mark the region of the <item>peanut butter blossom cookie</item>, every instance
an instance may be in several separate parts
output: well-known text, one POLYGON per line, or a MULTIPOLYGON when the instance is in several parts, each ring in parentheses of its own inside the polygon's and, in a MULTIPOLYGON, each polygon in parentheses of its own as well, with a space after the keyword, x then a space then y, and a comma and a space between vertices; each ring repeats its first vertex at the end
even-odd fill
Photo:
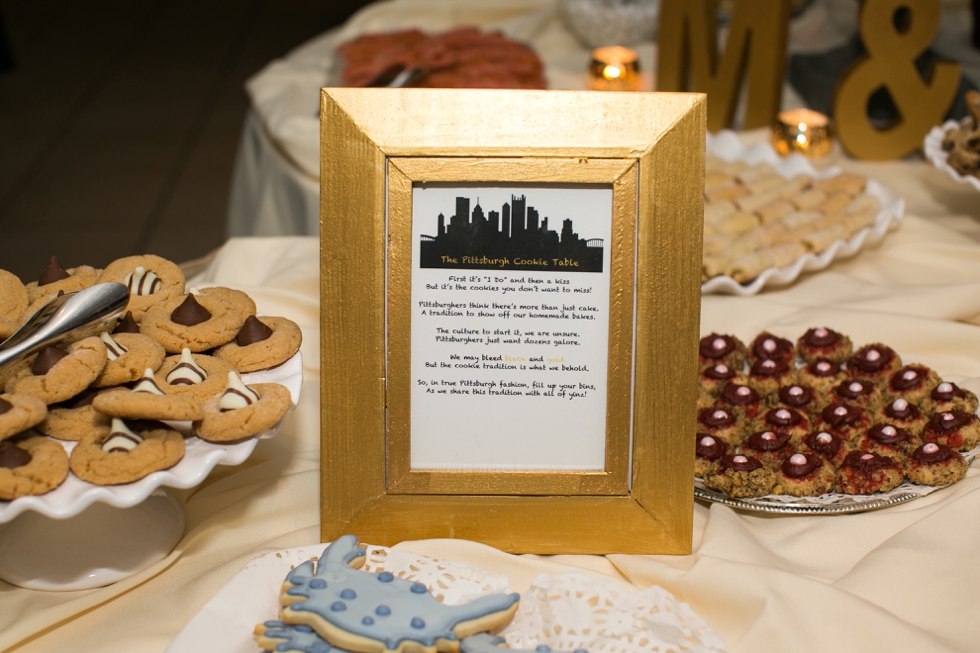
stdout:
POLYGON ((0 440, 24 431, 40 423, 47 416, 47 406, 43 401, 31 395, 5 394, 0 396, 0 440))
POLYGON ((68 467, 68 457, 63 446, 30 429, 11 438, 0 441, 0 500, 11 500, 24 496, 44 494, 59 486, 67 477, 68 467))
POLYGON ((215 356, 229 363, 242 373, 251 372, 270 368, 281 364, 296 354, 302 342, 302 333, 295 323, 285 318, 264 316, 258 317, 253 315, 247 318, 234 340, 216 349, 215 356))
POLYGON ((159 386, 153 370, 147 367, 143 376, 130 391, 123 391, 103 393, 96 397, 93 402, 94 408, 105 415, 130 419, 171 420, 191 420, 200 419, 203 414, 201 404, 190 396, 166 394, 159 386))
POLYGON ((116 333, 111 335, 107 332, 103 332, 100 337, 107 349, 107 362, 105 367, 93 383, 94 388, 108 387, 130 383, 139 379, 147 368, 155 370, 161 366, 166 354, 164 347, 152 338, 138 333, 116 333))
POLYGON ((425 586, 398 578, 389 572, 374 574, 357 570, 364 562, 365 550, 357 546, 357 538, 347 534, 329 545, 316 564, 311 561, 300 564, 287 575, 280 598, 282 621, 293 625, 308 625, 332 645, 354 653, 407 652, 428 653, 457 651, 462 638, 501 627, 507 623, 516 611, 519 599, 518 594, 499 594, 485 595, 465 604, 453 606, 444 605, 434 598, 425 586))
POLYGON ((135 320, 139 321, 151 306, 184 295, 185 276, 178 266, 166 259, 153 255, 141 255, 121 258, 109 264, 99 277, 99 283, 112 281, 126 284, 130 291, 130 300, 127 308, 135 320))
POLYGON ((233 370, 231 365, 215 357, 201 354, 193 354, 186 347, 180 356, 168 356, 155 374, 156 385, 167 395, 183 395, 191 398, 201 404, 224 390, 228 372, 233 370))
POLYGON ((98 485, 116 485, 134 482, 154 472, 170 468, 180 461, 185 451, 183 437, 176 431, 159 422, 127 422, 115 417, 107 433, 90 434, 83 437, 72 451, 70 461, 71 471, 82 480, 98 485))
POLYGON ((154 305, 146 312, 140 325, 140 332, 152 337, 162 344, 168 353, 177 353, 186 348, 193 352, 202 352, 224 344, 233 339, 240 329, 245 318, 232 304, 216 296, 187 294, 154 305))
POLYGON ((65 293, 72 293, 90 287, 96 283, 98 276, 98 271, 89 266, 81 266, 65 270, 61 268, 55 256, 51 256, 47 266, 37 281, 26 284, 30 304, 34 304, 43 299, 51 300, 61 291, 65 293))
POLYGON ((8 381, 7 391, 33 395, 48 404, 64 401, 80 393, 90 385, 102 371, 107 361, 106 347, 98 337, 93 336, 78 341, 68 346, 67 350, 52 346, 41 351, 23 375, 8 381))
POLYGON ((110 416, 96 410, 92 404, 99 391, 88 389, 66 401, 49 406, 47 417, 37 426, 37 430, 48 436, 59 440, 70 441, 77 441, 86 435, 92 433, 101 433, 110 426, 110 416))
POLYGON ((29 303, 27 289, 17 276, 5 270, 0 270, 0 339, 5 339, 14 333, 28 316, 24 315, 29 303))
POLYGON ((251 437, 276 425, 285 416, 291 405, 289 390, 280 384, 257 384, 247 387, 235 371, 227 373, 227 386, 220 396, 213 397, 204 404, 203 419, 195 423, 195 433, 203 440, 219 443, 237 442, 251 437))

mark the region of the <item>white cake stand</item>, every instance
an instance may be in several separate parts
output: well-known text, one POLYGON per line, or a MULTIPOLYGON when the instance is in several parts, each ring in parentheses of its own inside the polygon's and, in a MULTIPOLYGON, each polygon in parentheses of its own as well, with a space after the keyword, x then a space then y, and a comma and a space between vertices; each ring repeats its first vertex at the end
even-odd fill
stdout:
MULTIPOLYGON (((178 464, 167 470, 153 473, 134 483, 117 486, 96 486, 70 475, 61 486, 44 495, 0 502, 0 580, 28 589, 51 591, 70 591, 102 587, 136 574, 166 557, 180 540, 184 532, 185 520, 183 506, 163 487, 191 488, 201 483, 217 464, 239 465, 249 457, 260 439, 274 436, 279 425, 239 444, 220 445, 189 437, 185 442, 185 456, 178 464)), ((302 355, 298 354, 275 369, 242 375, 245 384, 276 382, 289 388, 293 406, 298 404, 302 383, 302 355)), ((189 432, 190 423, 177 423, 176 427, 189 432)), ((69 454, 75 443, 63 442, 69 454)))

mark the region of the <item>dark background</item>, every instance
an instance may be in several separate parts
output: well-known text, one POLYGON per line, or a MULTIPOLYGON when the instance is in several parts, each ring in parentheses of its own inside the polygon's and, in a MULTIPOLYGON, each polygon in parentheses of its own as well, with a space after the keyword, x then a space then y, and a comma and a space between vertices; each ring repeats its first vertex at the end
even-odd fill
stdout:
POLYGON ((63 0, 0 0, 0 26, 13 66, 4 72, 5 54, 0 46, 0 268, 11 270, 26 282, 38 279, 50 255, 57 255, 65 268, 85 263, 101 268, 115 258, 138 253, 155 253, 180 262, 203 256, 222 243, 232 168, 248 101, 242 84, 267 63, 320 33, 339 25, 367 1, 361 0, 125 0, 86 2, 63 0))

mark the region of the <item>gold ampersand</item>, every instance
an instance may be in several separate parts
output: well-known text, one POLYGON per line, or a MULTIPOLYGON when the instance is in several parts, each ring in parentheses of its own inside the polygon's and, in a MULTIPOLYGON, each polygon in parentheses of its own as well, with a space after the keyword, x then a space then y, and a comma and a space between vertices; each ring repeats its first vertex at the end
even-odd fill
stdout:
POLYGON ((921 147, 923 138, 930 128, 940 122, 954 100, 958 88, 961 71, 959 64, 948 62, 935 62, 928 82, 923 80, 915 67, 914 61, 929 45, 937 32, 940 14, 940 0, 864 0, 860 15, 860 32, 868 55, 854 64, 842 77, 835 94, 834 113, 839 137, 844 147, 854 156, 867 159, 886 159, 902 157, 921 147), (887 88, 901 116, 894 124, 878 129, 868 119, 868 103, 872 94, 883 86, 887 88), (909 21, 895 21, 896 14, 904 8, 909 21), (900 28, 895 22, 904 23, 900 28))

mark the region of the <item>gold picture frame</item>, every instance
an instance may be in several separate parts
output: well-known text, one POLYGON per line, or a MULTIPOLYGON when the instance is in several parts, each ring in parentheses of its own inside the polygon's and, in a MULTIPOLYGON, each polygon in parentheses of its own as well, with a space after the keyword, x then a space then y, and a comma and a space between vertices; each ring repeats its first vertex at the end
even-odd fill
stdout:
POLYGON ((321 533, 325 542, 349 531, 372 543, 388 545, 407 539, 454 537, 480 541, 513 553, 689 553, 691 545, 695 408, 703 199, 705 96, 696 94, 407 89, 323 89, 321 99, 321 533), (613 190, 613 238, 605 469, 595 473, 434 471, 409 469, 407 454, 408 371, 406 246, 413 184, 442 181, 580 183, 609 185, 613 190))

